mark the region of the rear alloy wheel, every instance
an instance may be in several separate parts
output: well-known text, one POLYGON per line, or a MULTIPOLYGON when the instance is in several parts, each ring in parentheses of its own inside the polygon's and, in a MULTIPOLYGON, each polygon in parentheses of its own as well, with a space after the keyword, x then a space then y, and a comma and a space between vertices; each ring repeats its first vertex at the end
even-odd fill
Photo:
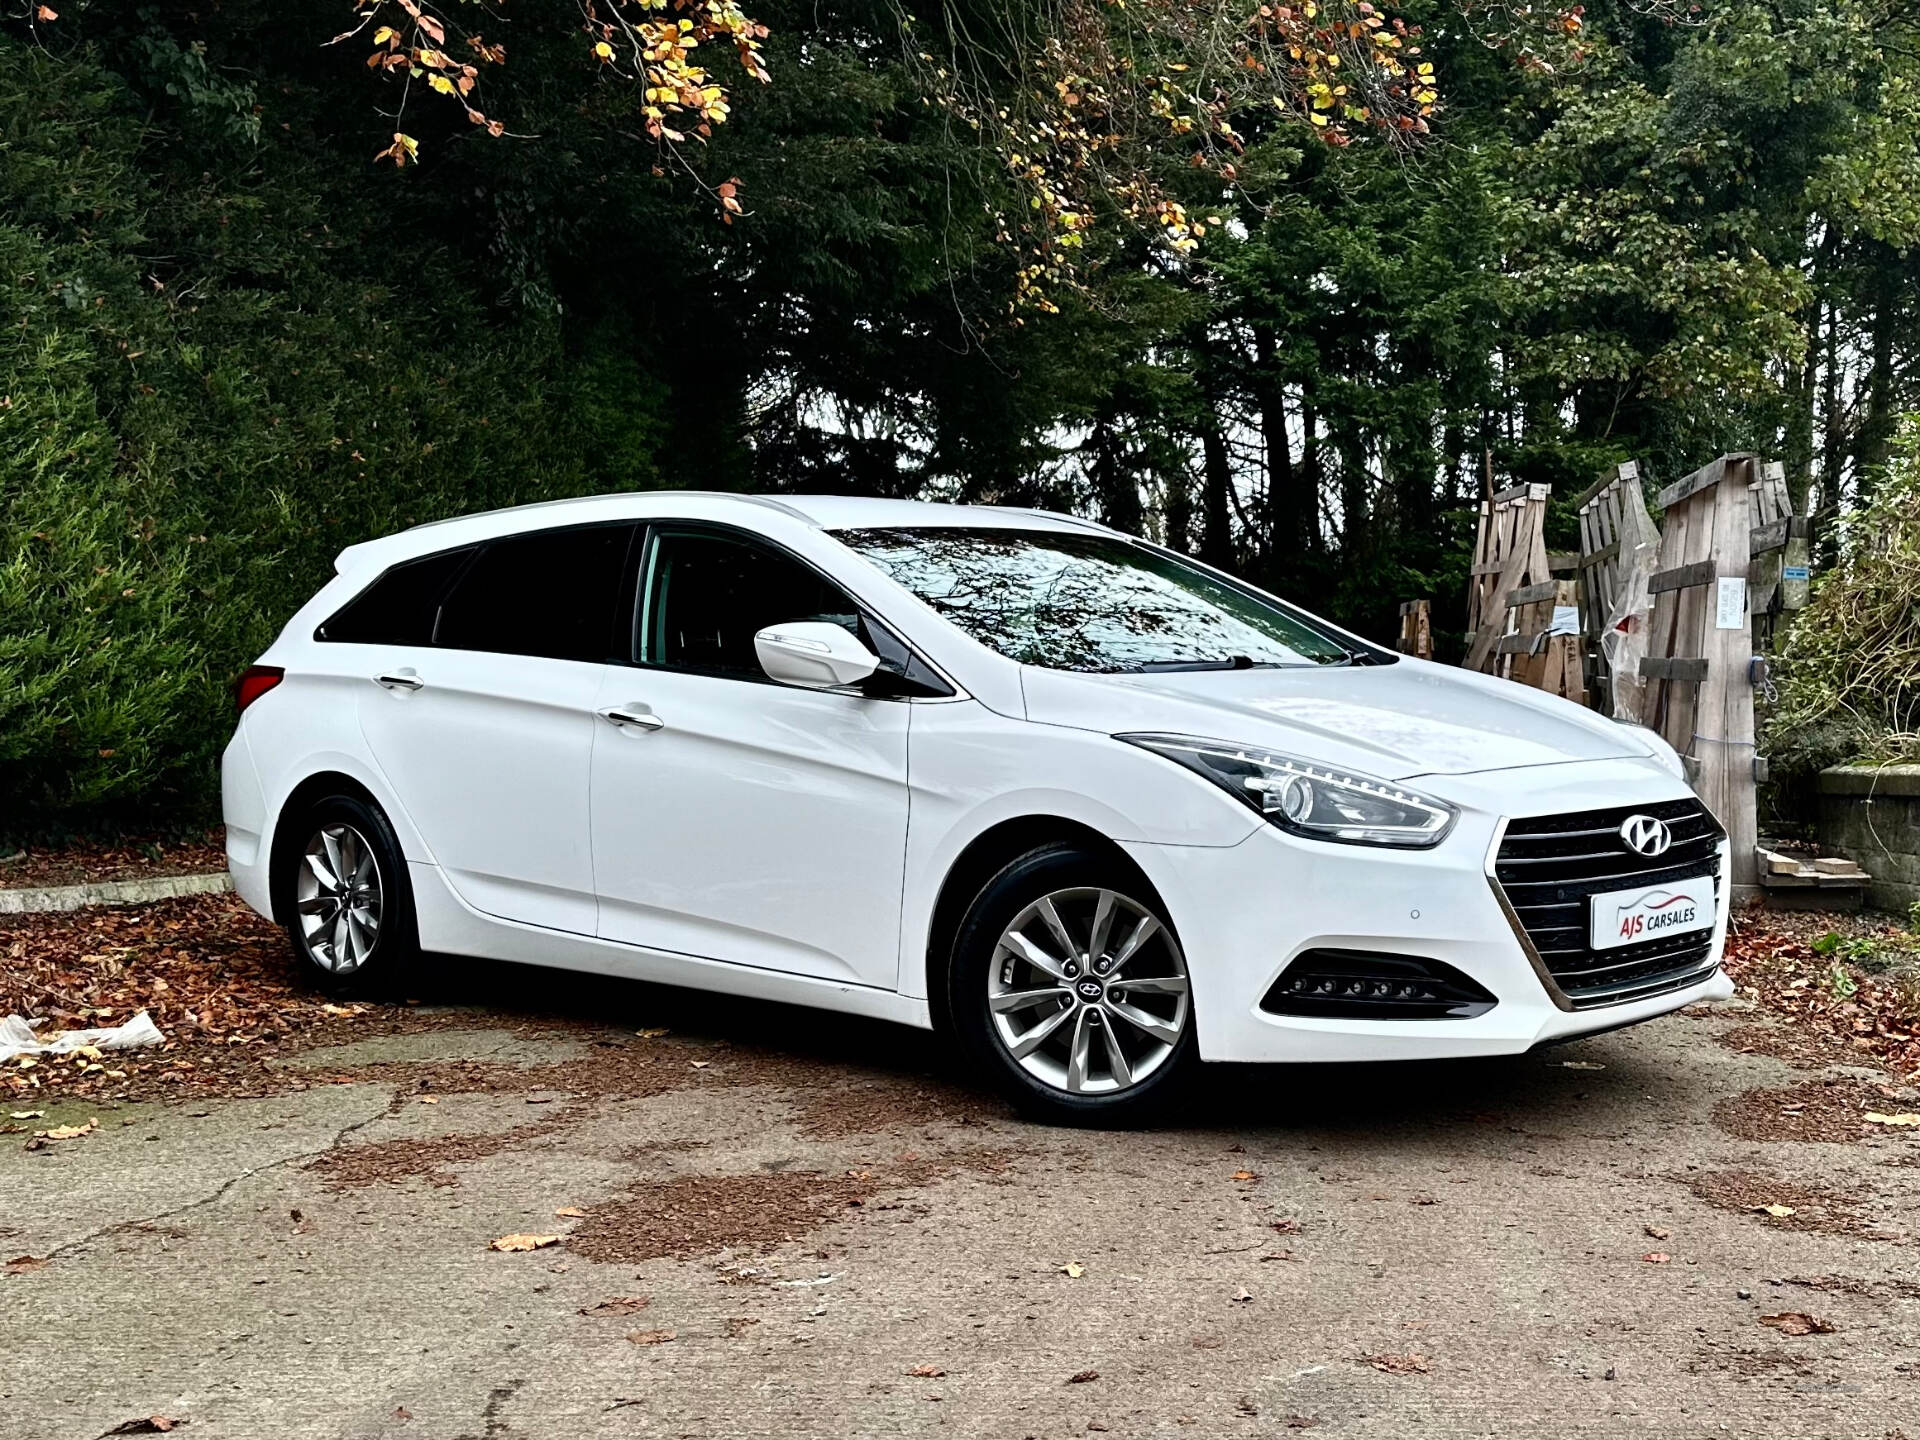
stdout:
POLYGON ((1188 969, 1176 935, 1138 885, 1095 857, 1065 845, 1024 855, 988 883, 960 929, 949 988, 950 1011, 960 1036, 1002 1081, 1018 1103, 1041 1118, 1072 1123, 1123 1123, 1141 1118, 1166 1099, 1194 1058, 1193 1016, 1188 969))
POLYGON ((356 795, 335 795, 321 800, 303 813, 287 817, 285 843, 276 845, 275 913, 285 921, 294 949, 310 979, 330 993, 367 992, 398 981, 413 965, 418 949, 409 879, 396 837, 382 811, 356 795))
POLYGON ((383 884, 378 860, 369 841, 348 823, 323 824, 307 842, 296 882, 297 920, 306 950, 315 963, 332 975, 344 977, 356 972, 375 951, 379 939, 383 902, 383 884))

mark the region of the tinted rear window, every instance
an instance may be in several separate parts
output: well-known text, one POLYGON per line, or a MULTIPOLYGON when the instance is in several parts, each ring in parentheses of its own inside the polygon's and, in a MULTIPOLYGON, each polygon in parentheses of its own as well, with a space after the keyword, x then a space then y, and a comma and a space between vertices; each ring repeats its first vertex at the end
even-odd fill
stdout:
POLYGON ((330 642, 423 646, 431 643, 440 601, 449 583, 473 555, 471 546, 395 565, 321 626, 316 638, 330 642))
POLYGON ((490 542, 443 601, 434 642, 443 647, 588 661, 625 658, 622 638, 631 626, 616 617, 626 559, 634 525, 620 524, 536 532, 490 542))

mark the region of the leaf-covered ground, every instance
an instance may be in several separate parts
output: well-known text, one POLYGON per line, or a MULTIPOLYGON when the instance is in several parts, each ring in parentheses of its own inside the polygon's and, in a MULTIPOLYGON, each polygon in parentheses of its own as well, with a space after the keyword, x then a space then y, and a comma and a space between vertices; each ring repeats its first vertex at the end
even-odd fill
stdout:
MULTIPOLYGON (((0 1068, 0 1095, 124 1099, 271 1093, 294 1083, 267 1063, 311 1046, 472 1022, 471 1012, 417 1006, 411 998, 334 1003, 300 982, 283 934, 230 894, 46 915, 0 917, 0 1011, 44 1020, 43 1032, 118 1025, 144 1009, 168 1038, 160 1048, 17 1061, 0 1068)), ((1755 1028, 1744 1048, 1822 1064, 1842 1060, 1883 1065, 1902 1080, 1920 1079, 1920 941, 1883 918, 1754 911, 1735 922, 1726 963, 1741 992, 1790 1025, 1755 1028)), ((447 987, 428 975, 421 998, 445 1001, 447 987)))
POLYGON ((155 834, 124 837, 107 842, 10 845, 0 841, 0 888, 36 888, 214 872, 225 869, 223 833, 219 829, 176 835, 155 834))
POLYGON ((41 1033, 120 1025, 144 1009, 168 1039, 159 1047, 58 1057, 20 1057, 0 1068, 0 1092, 18 1099, 53 1098, 143 1099, 174 1095, 263 1093, 286 1085, 264 1067, 268 1058, 310 1045, 363 1035, 369 1018, 384 1032, 434 1023, 405 1005, 335 1004, 299 981, 284 934, 255 914, 237 896, 222 894, 51 914, 0 917, 0 1012, 42 1020, 41 1033))
POLYGON ((229 895, 0 922, 0 1003, 65 1027, 151 1011, 169 1038, 154 1050, 0 1069, 0 1207, 0 1341, 13 1410, 87 1437, 156 1414, 207 1436, 662 1434, 820 1436, 944 1432, 960 1437, 1281 1433, 1723 1437, 1909 1434, 1920 1292, 1911 1277, 1920 1190, 1920 1125, 1884 1123, 1919 1109, 1902 988, 1909 942, 1883 923, 1750 915, 1732 946, 1741 997, 1561 1049, 1449 1065, 1206 1067, 1189 1106, 1151 1130, 1092 1133, 1023 1124, 905 1028, 596 977, 453 961, 422 977, 419 1000, 333 1005, 300 987, 282 936, 229 895))
POLYGON ((1735 919, 1727 950, 1726 969, 1745 995, 1790 1024, 1755 1039, 1755 1047, 1810 1061, 1845 1060, 1883 1065, 1905 1080, 1920 1079, 1920 939, 1883 916, 1752 910, 1735 919))

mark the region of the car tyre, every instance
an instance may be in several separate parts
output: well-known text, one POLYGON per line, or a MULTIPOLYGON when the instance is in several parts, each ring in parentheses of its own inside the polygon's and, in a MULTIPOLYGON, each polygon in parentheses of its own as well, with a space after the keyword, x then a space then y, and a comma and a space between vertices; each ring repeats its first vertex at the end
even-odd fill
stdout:
POLYGON ((393 988, 416 969, 419 956, 416 919, 407 868, 399 843, 384 812, 364 798, 345 793, 326 796, 287 821, 286 840, 277 846, 274 877, 275 912, 285 926, 302 973, 315 986, 333 995, 368 994, 393 988))
POLYGON ((1152 1120, 1190 1081, 1198 1060, 1193 1011, 1184 958, 1162 904, 1137 872, 1083 847, 1056 842, 1024 853, 992 876, 974 898, 957 929, 943 998, 945 1015, 973 1069, 990 1077, 1024 1114, 1049 1123, 1119 1128, 1152 1120))

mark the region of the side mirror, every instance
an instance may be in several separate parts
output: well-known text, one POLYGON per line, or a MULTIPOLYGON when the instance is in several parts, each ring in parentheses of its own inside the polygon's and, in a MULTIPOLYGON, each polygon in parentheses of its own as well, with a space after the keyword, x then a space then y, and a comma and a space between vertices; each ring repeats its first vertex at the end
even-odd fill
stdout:
POLYGON ((767 676, 782 683, 808 688, 830 688, 856 684, 870 677, 880 665, 879 659, 845 628, 828 622, 796 622, 765 627, 753 637, 757 657, 767 676))

